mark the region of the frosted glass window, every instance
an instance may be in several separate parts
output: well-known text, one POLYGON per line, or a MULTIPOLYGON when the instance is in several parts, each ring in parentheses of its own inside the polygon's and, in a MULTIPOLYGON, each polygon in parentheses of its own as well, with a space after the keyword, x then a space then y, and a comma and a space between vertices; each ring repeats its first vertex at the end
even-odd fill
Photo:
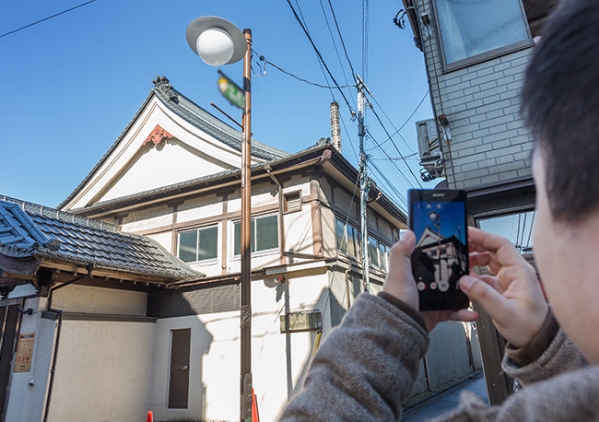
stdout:
POLYGON ((468 59, 482 59, 490 53, 506 47, 516 48, 531 43, 526 17, 519 0, 436 0, 436 11, 443 47, 444 57, 447 67, 468 59))
POLYGON ((213 226, 209 227, 196 229, 179 233, 179 243, 178 254, 179 258, 185 262, 193 262, 217 258, 218 236, 218 230, 217 226, 213 226))
POLYGON ((337 247, 338 251, 351 256, 356 257, 361 253, 360 244, 360 233, 358 229, 352 225, 345 222, 339 219, 336 219, 336 229, 337 247))
MULTIPOLYGON (((278 219, 277 215, 269 215, 271 216, 260 217, 252 219, 250 225, 250 252, 255 252, 278 248, 278 219)), ((234 222, 234 255, 241 255, 241 222, 234 222)))

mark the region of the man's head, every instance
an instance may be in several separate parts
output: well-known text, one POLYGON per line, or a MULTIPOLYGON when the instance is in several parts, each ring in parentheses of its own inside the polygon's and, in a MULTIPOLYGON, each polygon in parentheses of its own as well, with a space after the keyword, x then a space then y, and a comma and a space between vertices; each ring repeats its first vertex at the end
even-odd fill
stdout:
POLYGON ((527 72, 523 92, 523 110, 536 139, 533 160, 533 173, 537 190, 534 236, 534 252, 537 266, 556 317, 569 336, 592 363, 599 363, 599 339, 594 334, 599 328, 599 314, 596 310, 596 301, 599 296, 599 274, 596 263, 599 256, 599 38, 595 35, 599 29, 599 2, 595 0, 561 0, 564 2, 549 23, 542 40, 536 48, 527 72))
POLYGON ((552 214, 556 220, 573 223, 582 219, 599 207, 599 39, 597 35, 599 28, 599 3, 595 0, 563 0, 548 24, 542 39, 536 48, 528 69, 522 94, 523 110, 526 120, 536 139, 536 148, 540 149, 545 163, 547 193, 552 214))

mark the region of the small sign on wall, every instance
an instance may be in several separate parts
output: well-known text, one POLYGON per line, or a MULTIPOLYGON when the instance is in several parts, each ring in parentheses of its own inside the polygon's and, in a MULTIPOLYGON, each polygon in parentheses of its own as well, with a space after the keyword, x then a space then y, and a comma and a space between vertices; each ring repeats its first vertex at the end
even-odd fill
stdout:
POLYGON ((16 358, 14 368, 14 372, 29 372, 30 370, 35 340, 35 333, 25 333, 19 335, 19 338, 17 346, 16 358))
POLYGON ((283 333, 297 331, 305 331, 318 330, 322 329, 322 315, 320 311, 313 311, 309 312, 303 312, 291 313, 280 316, 280 331, 283 333))

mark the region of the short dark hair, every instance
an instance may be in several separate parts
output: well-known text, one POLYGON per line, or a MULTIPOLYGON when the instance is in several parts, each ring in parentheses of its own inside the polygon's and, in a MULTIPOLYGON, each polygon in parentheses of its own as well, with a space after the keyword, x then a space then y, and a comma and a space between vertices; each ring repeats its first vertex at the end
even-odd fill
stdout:
POLYGON ((599 0, 563 0, 548 22, 541 40, 535 48, 525 78, 522 94, 522 111, 528 125, 532 130, 535 137, 535 147, 539 149, 545 163, 546 188, 553 218, 563 222, 574 223, 588 216, 599 207, 599 35, 599 0))

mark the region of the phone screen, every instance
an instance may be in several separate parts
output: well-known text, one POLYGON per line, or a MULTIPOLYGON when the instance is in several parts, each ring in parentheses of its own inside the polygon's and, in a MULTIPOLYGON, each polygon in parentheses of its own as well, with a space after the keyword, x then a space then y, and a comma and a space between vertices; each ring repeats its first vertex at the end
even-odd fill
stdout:
POLYGON ((413 275, 419 292, 420 310, 454 310, 469 307, 469 299, 460 289, 458 283, 461 276, 469 273, 468 262, 466 192, 462 190, 434 190, 412 189, 409 193, 409 226, 416 236, 416 246, 411 258, 413 275))

